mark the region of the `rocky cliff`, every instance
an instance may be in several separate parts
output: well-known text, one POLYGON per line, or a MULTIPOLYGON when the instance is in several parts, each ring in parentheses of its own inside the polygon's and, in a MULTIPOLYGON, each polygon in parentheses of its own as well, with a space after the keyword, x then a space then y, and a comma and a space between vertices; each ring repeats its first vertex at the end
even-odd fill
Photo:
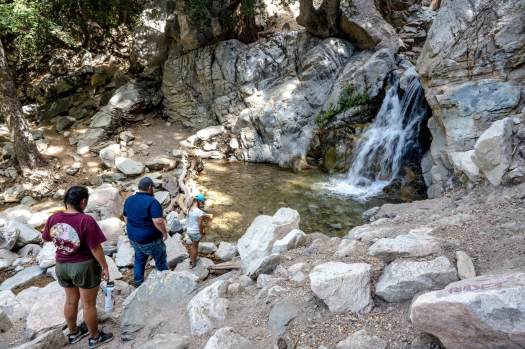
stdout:
POLYGON ((430 156, 432 161, 427 162, 429 195, 437 196, 460 182, 471 185, 481 182, 494 184, 522 182, 525 178, 524 160, 521 145, 525 106, 524 92, 525 74, 525 3, 519 0, 501 1, 484 0, 480 1, 445 1, 434 21, 417 66, 425 87, 427 100, 432 108, 433 116, 429 123, 433 138, 430 156))

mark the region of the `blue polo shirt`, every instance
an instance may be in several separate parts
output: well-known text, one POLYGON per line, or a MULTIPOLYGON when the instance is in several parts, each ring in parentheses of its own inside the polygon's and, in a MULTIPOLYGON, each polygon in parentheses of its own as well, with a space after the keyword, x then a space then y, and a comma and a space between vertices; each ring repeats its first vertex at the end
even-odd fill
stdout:
POLYGON ((159 202, 152 196, 145 192, 138 192, 127 198, 125 202, 123 215, 127 218, 127 231, 129 239, 138 243, 143 244, 149 243, 162 238, 162 234, 154 225, 152 219, 163 217, 163 210, 159 202))

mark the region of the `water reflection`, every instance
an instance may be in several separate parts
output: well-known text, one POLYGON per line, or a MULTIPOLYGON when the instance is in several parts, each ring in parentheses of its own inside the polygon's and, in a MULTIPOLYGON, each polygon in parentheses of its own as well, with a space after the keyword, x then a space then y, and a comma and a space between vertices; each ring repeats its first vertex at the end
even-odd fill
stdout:
POLYGON ((353 227, 362 223, 361 214, 369 208, 385 202, 385 198, 366 202, 358 202, 346 197, 332 194, 315 185, 316 183, 329 181, 328 176, 317 170, 307 170, 297 174, 285 169, 270 165, 245 163, 231 163, 216 161, 208 161, 205 165, 205 169, 199 178, 199 186, 209 199, 208 212, 214 214, 214 219, 206 240, 226 240, 235 241, 242 235, 255 217, 260 214, 272 215, 279 207, 287 206, 298 210, 301 215, 301 229, 308 233, 321 232, 331 236, 343 236, 353 227))

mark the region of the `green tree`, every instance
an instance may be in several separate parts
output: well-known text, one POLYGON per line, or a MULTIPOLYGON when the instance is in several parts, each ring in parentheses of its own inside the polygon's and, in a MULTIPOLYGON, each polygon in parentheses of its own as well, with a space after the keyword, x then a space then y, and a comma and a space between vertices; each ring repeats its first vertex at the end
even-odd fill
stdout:
POLYGON ((142 9, 143 1, 137 0, 0 0, 0 37, 9 49, 17 53, 18 62, 30 61, 41 56, 53 48, 66 47, 81 47, 89 49, 96 40, 105 35, 110 35, 110 29, 122 26, 130 27, 134 24, 142 9))

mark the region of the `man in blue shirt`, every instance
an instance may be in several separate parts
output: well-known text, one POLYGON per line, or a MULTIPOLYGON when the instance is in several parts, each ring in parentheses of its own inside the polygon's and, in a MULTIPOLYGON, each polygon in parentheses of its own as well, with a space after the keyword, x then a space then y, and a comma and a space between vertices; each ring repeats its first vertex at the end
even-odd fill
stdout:
POLYGON ((144 177, 139 182, 138 187, 139 191, 126 199, 123 213, 127 226, 127 231, 131 244, 135 251, 134 274, 134 279, 135 287, 139 287, 142 283, 144 279, 145 265, 150 255, 155 261, 156 269, 160 271, 168 269, 167 261, 166 246, 164 242, 168 237, 165 219, 163 217, 163 210, 160 204, 153 195, 154 182, 148 177, 144 177))

